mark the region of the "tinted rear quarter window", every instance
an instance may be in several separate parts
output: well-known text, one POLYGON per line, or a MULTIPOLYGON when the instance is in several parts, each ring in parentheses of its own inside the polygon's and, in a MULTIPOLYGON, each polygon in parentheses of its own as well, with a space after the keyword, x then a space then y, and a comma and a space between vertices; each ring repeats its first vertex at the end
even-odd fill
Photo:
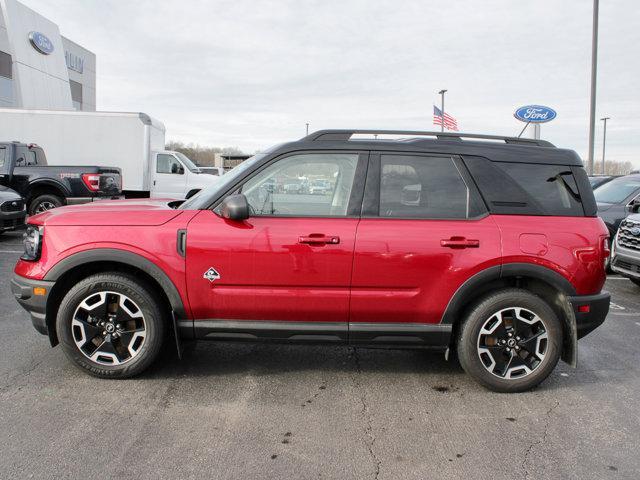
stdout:
POLYGON ((484 210, 468 187, 451 157, 438 157, 411 155, 396 155, 382 154, 381 159, 379 213, 380 217, 436 219, 464 219, 479 215, 484 210))
POLYGON ((504 214, 571 216, 585 216, 579 189, 570 166, 511 162, 494 162, 478 157, 466 157, 465 161, 489 207, 493 213, 504 214))

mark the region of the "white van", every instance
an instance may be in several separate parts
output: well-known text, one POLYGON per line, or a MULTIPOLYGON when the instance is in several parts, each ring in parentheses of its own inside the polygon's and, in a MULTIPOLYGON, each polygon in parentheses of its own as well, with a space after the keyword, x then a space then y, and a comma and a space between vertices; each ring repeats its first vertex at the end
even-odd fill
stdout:
POLYGON ((127 197, 157 197, 177 199, 187 198, 219 180, 218 176, 205 174, 187 157, 178 152, 164 150, 165 142, 165 128, 162 123, 143 113, 94 112, 0 109, 0 140, 17 140, 26 143, 37 143, 46 152, 49 165, 97 165, 121 168, 123 194, 127 197))

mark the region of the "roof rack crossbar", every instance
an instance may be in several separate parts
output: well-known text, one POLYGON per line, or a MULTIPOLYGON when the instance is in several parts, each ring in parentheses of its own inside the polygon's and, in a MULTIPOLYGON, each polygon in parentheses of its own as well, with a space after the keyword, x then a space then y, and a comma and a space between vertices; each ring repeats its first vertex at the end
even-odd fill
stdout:
POLYGON ((364 129, 347 130, 339 129, 329 129, 327 130, 319 130, 308 135, 303 140, 312 142, 317 141, 349 141, 354 134, 392 135, 427 136, 445 140, 457 140, 470 139, 493 140, 503 141, 508 144, 532 145, 548 147, 554 147, 554 145, 545 140, 504 136, 475 134, 423 131, 397 130, 386 130, 364 129))

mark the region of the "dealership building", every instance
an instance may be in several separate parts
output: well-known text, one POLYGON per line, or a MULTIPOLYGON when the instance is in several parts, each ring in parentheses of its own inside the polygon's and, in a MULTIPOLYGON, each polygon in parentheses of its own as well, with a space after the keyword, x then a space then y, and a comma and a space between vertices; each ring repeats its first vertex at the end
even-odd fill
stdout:
POLYGON ((57 25, 16 0, 0 0, 0 108, 42 109, 96 111, 96 57, 93 53, 61 35, 57 25))

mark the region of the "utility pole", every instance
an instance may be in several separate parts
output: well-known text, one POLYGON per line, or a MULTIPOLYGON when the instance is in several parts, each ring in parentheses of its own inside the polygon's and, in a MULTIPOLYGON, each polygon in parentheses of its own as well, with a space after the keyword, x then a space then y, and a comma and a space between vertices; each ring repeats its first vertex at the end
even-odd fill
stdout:
POLYGON ((603 142, 602 161, 602 173, 604 176, 605 172, 605 157, 606 139, 606 135, 607 121, 611 118, 609 117, 604 117, 600 120, 604 122, 603 142))
POLYGON ((306 134, 308 137, 309 133, 309 123, 306 123, 306 134))
POLYGON ((444 116, 445 112, 444 107, 444 103, 445 93, 448 91, 445 89, 443 89, 438 92, 441 96, 441 112, 442 116, 441 120, 441 132, 444 132, 444 116))
POLYGON ((594 145, 595 123, 596 97, 597 62, 598 28, 599 0, 594 0, 593 5, 592 45, 591 72, 590 112, 589 135, 588 170, 592 175, 594 171, 594 145))

